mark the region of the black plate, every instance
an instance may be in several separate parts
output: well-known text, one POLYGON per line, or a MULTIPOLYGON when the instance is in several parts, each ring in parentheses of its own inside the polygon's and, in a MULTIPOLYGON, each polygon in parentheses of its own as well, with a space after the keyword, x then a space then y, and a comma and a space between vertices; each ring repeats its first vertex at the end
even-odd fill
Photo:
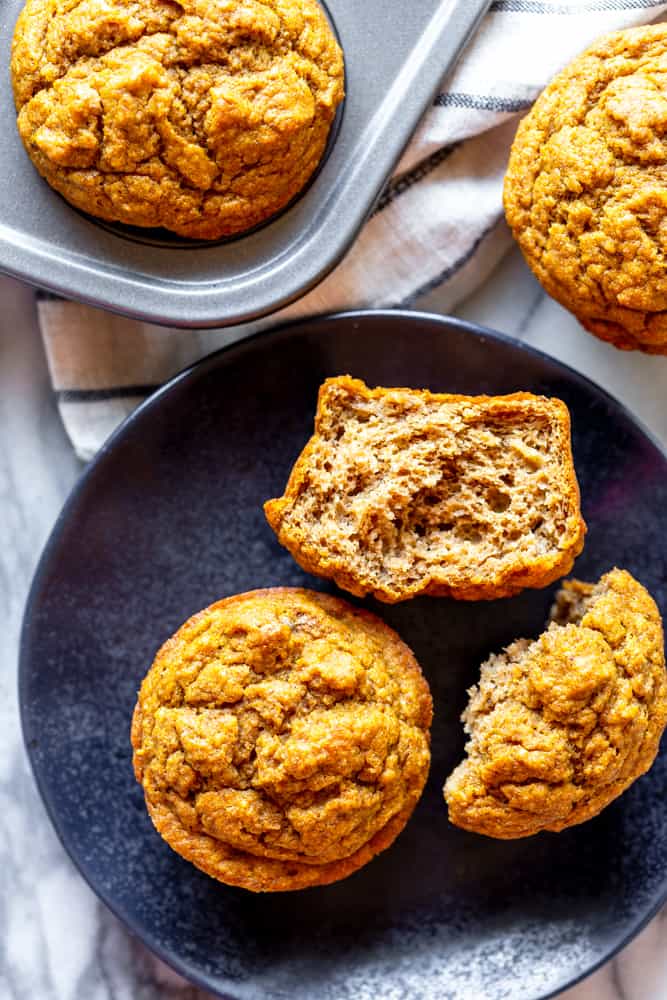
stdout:
POLYGON ((667 507, 667 458, 621 406, 581 376, 519 343, 456 321, 412 313, 375 312, 316 319, 277 329, 214 355, 173 380, 139 409, 104 448, 74 491, 53 531, 35 578, 25 617, 20 666, 20 695, 25 738, 41 793, 64 846, 95 891, 156 953, 195 982, 226 997, 340 1000, 366 997, 522 1000, 550 995, 593 969, 636 933, 667 897, 667 756, 597 819, 564 833, 500 843, 449 826, 440 787, 462 753, 463 735, 458 719, 481 660, 517 636, 534 636, 542 629, 554 588, 498 602, 470 604, 423 598, 393 608, 368 602, 412 646, 432 686, 435 702, 432 775, 415 815, 393 847, 346 881, 302 892, 259 896, 218 885, 173 853, 153 830, 131 770, 128 728, 137 688, 159 644, 192 613, 224 595, 274 585, 328 586, 300 571, 265 523, 261 503, 281 492, 291 465, 311 431, 317 388, 326 375, 349 372, 374 384, 415 386, 469 393, 500 393, 521 389, 560 396, 571 407, 575 459, 590 533, 576 575, 592 580, 615 564, 633 571, 667 612, 664 518, 667 507))

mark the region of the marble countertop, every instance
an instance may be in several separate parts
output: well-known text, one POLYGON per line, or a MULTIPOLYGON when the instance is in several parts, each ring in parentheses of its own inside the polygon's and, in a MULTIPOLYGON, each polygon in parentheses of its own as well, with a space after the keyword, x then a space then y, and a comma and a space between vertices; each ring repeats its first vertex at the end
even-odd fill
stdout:
MULTIPOLYGON (((16 688, 16 662, 20 622, 30 580, 42 547, 65 498, 81 469, 65 437, 49 386, 46 364, 37 326, 32 290, 9 279, 0 278, 0 609, 5 624, 0 634, 0 834, 2 892, 0 896, 0 1000, 203 1000, 207 995, 184 982, 134 940, 88 889, 65 854, 49 824, 32 779, 20 735, 16 688)), ((457 315, 504 331, 546 351, 582 371, 623 401, 658 438, 667 443, 667 359, 621 353, 585 334, 573 318, 543 294, 516 251, 512 251, 484 287, 455 311, 457 315)), ((667 912, 665 908, 621 954, 582 983, 562 995, 567 1000, 667 1000, 667 912)), ((443 311, 437 290, 416 304, 418 308, 443 311)))

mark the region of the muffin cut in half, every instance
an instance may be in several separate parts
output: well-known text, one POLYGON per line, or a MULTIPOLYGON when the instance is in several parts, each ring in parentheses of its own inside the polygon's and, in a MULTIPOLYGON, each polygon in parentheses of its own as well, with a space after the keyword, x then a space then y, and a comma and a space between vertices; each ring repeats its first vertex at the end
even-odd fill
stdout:
POLYGON ((579 493, 572 459, 569 412, 562 401, 523 393, 495 397, 442 394, 403 388, 368 388, 362 381, 344 376, 327 380, 320 389, 314 433, 292 470, 284 495, 265 504, 266 517, 281 542, 306 571, 332 579, 343 589, 391 603, 425 594, 470 600, 508 597, 526 587, 543 587, 570 570, 583 545, 585 526, 579 510, 579 493))
POLYGON ((217 880, 257 892, 298 889, 332 882, 351 874, 392 843, 407 822, 421 794, 429 771, 432 704, 429 688, 410 650, 383 621, 336 598, 302 589, 280 588, 249 592, 220 601, 191 618, 163 645, 141 686, 132 724, 135 776, 143 787, 147 808, 157 830, 173 849, 217 880))
POLYGON ((522 838, 544 830, 557 832, 592 818, 652 766, 667 719, 667 684, 661 616, 651 596, 629 573, 615 568, 594 585, 571 580, 559 591, 548 628, 536 641, 520 639, 482 665, 480 683, 471 689, 469 703, 462 717, 468 735, 467 758, 449 775, 444 791, 451 822, 467 830, 502 839, 522 838))

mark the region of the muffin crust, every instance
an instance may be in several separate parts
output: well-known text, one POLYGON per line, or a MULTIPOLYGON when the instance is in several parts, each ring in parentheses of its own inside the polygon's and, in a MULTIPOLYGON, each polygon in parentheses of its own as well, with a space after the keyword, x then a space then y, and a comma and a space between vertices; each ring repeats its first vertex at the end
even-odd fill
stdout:
POLYGON ((432 706, 429 689, 410 650, 376 617, 329 596, 299 589, 278 588, 251 592, 223 600, 194 616, 161 648, 142 685, 132 723, 135 774, 144 791, 147 808, 158 831, 175 850, 216 879, 255 891, 288 890, 332 882, 353 872, 390 844, 406 824, 423 789, 430 763, 429 740, 432 706))
POLYGON ((525 837, 543 830, 559 831, 594 817, 648 769, 654 761, 667 718, 667 676, 665 672, 664 640, 660 615, 651 595, 627 572, 615 568, 594 585, 574 580, 566 582, 557 597, 550 626, 536 641, 519 640, 483 665, 479 684, 471 689, 469 704, 462 716, 468 736, 467 757, 448 778, 444 791, 452 823, 465 829, 500 839, 525 837))
POLYGON ((280 210, 302 189, 321 159, 335 111, 343 96, 343 57, 317 0, 28 0, 15 27, 11 66, 19 132, 31 159, 46 181, 76 207, 104 219, 148 227, 164 227, 186 237, 213 239, 247 230, 280 210))
POLYGON ((519 126, 506 174, 504 197, 506 217, 528 263, 548 293, 576 315, 587 330, 620 348, 667 354, 667 25, 659 24, 626 30, 603 37, 557 75, 519 126))

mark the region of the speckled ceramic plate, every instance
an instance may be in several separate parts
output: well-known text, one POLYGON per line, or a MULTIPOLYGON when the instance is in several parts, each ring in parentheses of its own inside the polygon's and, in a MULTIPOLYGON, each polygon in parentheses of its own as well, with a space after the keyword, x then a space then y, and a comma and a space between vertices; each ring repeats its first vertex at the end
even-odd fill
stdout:
MULTIPOLYGON (((0 270, 66 296, 118 312, 174 326, 199 327, 231 324, 261 316, 297 298, 322 279, 347 252, 426 108, 433 99, 447 69, 451 67, 492 0, 370 0, 327 0, 326 9, 345 53, 346 99, 318 175, 286 211, 252 232, 232 240, 203 244, 182 239, 163 230, 142 230, 103 223, 75 211, 46 184, 31 165, 18 136, 9 80, 0 88, 0 270)), ((0 7, 0 59, 6 77, 14 25, 25 0, 2 0, 0 7)))
POLYGON ((215 355, 187 371, 147 401, 110 441, 79 482, 57 523, 38 569, 26 612, 20 664, 20 693, 25 739, 44 801, 64 845, 94 890, 153 950, 183 974, 221 996, 237 999, 412 1000, 532 1000, 550 995, 592 970, 637 932, 667 896, 667 756, 597 819, 570 831, 501 843, 450 827, 441 794, 443 779, 462 755, 463 735, 458 719, 481 660, 517 636, 536 636, 542 628, 554 590, 530 591, 510 600, 471 604, 424 598, 393 607, 367 603, 412 646, 432 686, 435 702, 432 776, 414 816, 394 845, 362 870, 340 883, 299 893, 258 896, 215 883, 173 853, 153 830, 131 771, 129 723, 137 688, 157 648, 189 615, 223 595, 278 584, 331 589, 300 571, 264 522, 261 504, 281 491, 292 463, 311 431, 318 385, 327 376, 348 371, 374 384, 423 386, 466 393, 502 393, 519 389, 560 396, 571 407, 575 459, 589 532, 576 575, 591 580, 618 563, 644 582, 667 612, 667 568, 664 529, 667 506, 667 459, 619 404, 575 372, 506 338, 455 321, 419 314, 363 313, 311 320, 272 331, 215 355))

